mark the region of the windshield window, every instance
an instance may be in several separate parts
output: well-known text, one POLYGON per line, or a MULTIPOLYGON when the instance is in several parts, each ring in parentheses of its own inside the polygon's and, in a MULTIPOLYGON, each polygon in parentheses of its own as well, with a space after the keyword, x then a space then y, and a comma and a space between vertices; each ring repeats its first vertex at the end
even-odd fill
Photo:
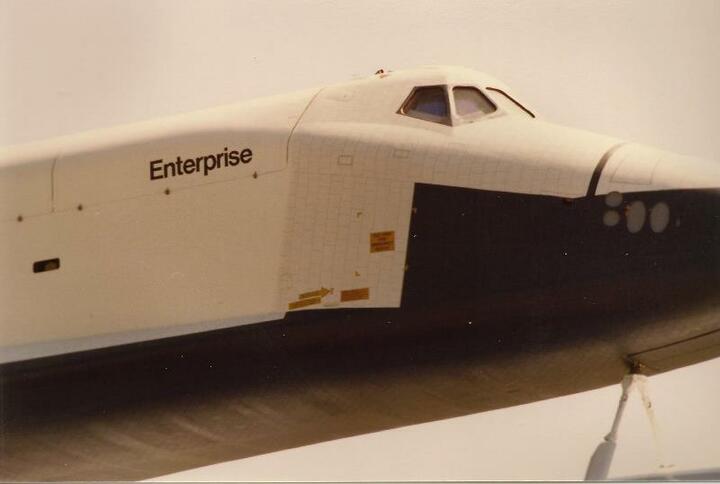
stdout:
POLYGON ((401 110, 401 113, 413 117, 429 121, 446 124, 450 124, 449 108, 447 95, 445 87, 441 86, 429 86, 427 87, 419 87, 415 89, 401 110))
POLYGON ((496 109, 495 105, 480 92, 477 88, 471 87, 453 87, 453 93, 455 104, 455 110, 458 116, 462 117, 483 115, 493 113, 496 109))

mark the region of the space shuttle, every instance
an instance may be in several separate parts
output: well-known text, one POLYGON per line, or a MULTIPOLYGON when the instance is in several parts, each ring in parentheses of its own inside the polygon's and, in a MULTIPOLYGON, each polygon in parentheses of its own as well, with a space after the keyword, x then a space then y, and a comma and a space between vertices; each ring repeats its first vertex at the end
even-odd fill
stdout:
POLYGON ((377 74, 351 82, 24 145, 0 149, 0 480, 136 480, 313 443, 512 406, 616 384, 632 371, 649 376, 720 356, 720 164, 547 122, 499 80, 467 68, 436 66, 377 74))

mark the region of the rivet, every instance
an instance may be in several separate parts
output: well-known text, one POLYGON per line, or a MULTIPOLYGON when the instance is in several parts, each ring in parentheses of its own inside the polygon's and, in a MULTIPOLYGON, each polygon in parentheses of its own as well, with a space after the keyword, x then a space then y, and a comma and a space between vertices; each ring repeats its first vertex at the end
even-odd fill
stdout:
POLYGON ((17 220, 18 222, 22 222, 23 221, 23 217, 22 215, 18 215, 17 220))
POLYGON ((83 205, 81 204, 80 204, 77 206, 77 210, 80 211, 84 210, 83 209, 83 205))
POLYGON ((165 194, 168 195, 171 193, 170 189, 168 188, 167 187, 164 191, 165 194))
POLYGON ((256 179, 258 178, 258 173, 256 172, 253 173, 253 178, 256 179))

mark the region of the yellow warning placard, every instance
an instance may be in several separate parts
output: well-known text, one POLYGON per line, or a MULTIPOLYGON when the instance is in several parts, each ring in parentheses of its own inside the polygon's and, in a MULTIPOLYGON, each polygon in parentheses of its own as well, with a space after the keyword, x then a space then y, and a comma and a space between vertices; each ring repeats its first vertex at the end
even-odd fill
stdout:
POLYGON ((329 289, 322 287, 321 289, 300 294, 299 293, 298 299, 304 299, 316 297, 320 297, 321 298, 333 292, 333 288, 329 289))
POLYGON ((312 298, 303 299, 296 301, 288 303, 288 309, 291 310, 297 309, 321 303, 321 297, 310 297, 312 298))
POLYGON ((372 253, 386 251, 391 251, 395 250, 395 231, 384 231, 382 232, 376 232, 370 234, 370 252, 372 253))
POLYGON ((341 302, 344 302, 360 300, 365 300, 369 299, 369 288, 357 288, 359 289, 345 290, 341 291, 341 295, 340 298, 341 302))

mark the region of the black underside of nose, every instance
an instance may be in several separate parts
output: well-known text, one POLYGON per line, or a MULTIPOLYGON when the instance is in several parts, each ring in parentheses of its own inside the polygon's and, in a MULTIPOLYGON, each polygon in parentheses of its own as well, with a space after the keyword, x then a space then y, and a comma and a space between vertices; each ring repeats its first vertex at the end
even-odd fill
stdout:
POLYGON ((419 184, 415 188, 402 307, 407 310, 447 315, 482 326, 487 335, 516 340, 525 348, 541 351, 544 345, 570 344, 601 337, 622 347, 625 337, 645 326, 667 322, 674 325, 663 334, 648 333, 647 348, 671 338, 679 339, 720 328, 720 323, 709 316, 702 327, 682 321, 682 314, 711 314, 718 310, 720 279, 720 194, 718 190, 677 190, 618 193, 573 199, 419 184))

